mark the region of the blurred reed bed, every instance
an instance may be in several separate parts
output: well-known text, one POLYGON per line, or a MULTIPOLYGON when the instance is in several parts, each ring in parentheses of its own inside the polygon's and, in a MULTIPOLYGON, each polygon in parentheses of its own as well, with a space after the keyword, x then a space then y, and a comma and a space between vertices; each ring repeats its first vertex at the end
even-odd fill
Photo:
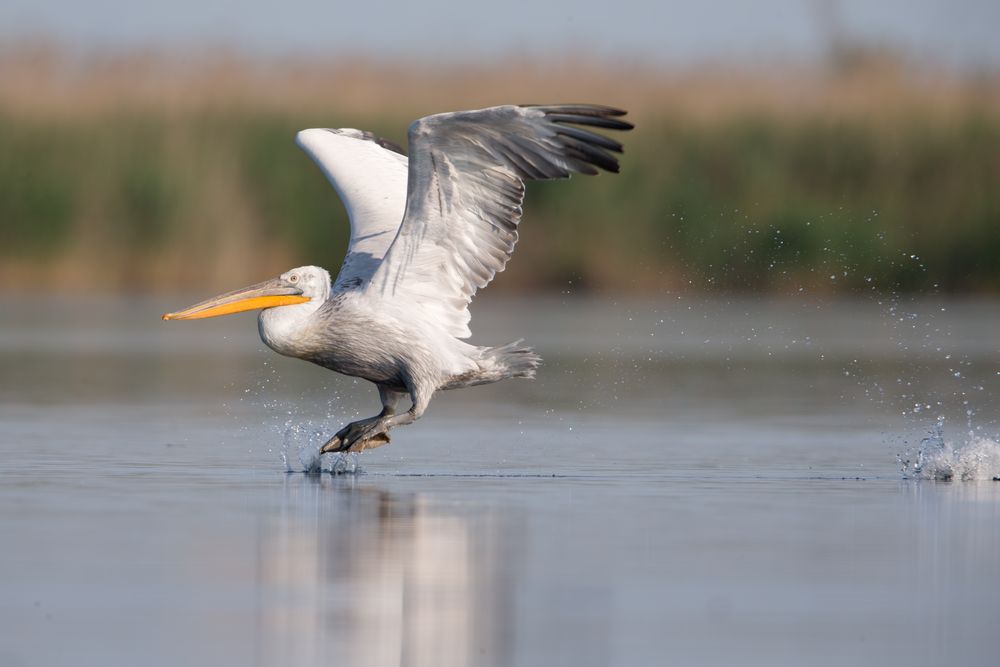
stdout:
POLYGON ((1000 78, 990 73, 967 74, 919 69, 884 56, 833 68, 784 66, 658 71, 634 63, 598 64, 570 56, 557 62, 449 69, 358 61, 314 62, 288 60, 260 63, 210 53, 176 57, 134 55, 73 60, 50 48, 21 48, 0 53, 0 290, 210 291, 256 280, 306 262, 337 268, 347 241, 346 219, 335 193, 292 140, 297 129, 316 126, 363 127, 404 145, 406 124, 422 114, 509 102, 592 101, 627 107, 638 129, 626 136, 622 176, 530 185, 520 250, 497 284, 499 290, 598 290, 658 293, 668 290, 850 291, 876 284, 904 290, 1000 291, 1000 78))

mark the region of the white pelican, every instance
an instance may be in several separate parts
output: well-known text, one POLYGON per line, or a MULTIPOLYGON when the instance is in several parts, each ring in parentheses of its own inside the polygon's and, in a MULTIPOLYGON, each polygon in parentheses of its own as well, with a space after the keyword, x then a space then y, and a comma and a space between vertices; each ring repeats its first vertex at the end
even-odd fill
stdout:
POLYGON ((542 359, 519 341, 498 347, 479 347, 462 341, 470 336, 468 303, 506 265, 517 242, 525 180, 568 178, 573 173, 618 172, 621 143, 577 126, 627 130, 633 126, 620 118, 625 111, 596 105, 508 106, 440 114, 416 120, 408 130, 410 160, 396 147, 370 133, 352 129, 307 129, 298 133, 297 142, 320 167, 339 194, 349 214, 351 232, 349 248, 335 283, 325 269, 309 266, 295 268, 274 279, 215 297, 178 312, 164 314, 163 319, 199 319, 260 308, 257 328, 264 343, 279 354, 304 359, 341 373, 376 383, 383 408, 379 415, 347 424, 321 448, 321 453, 357 451, 389 442, 389 429, 411 423, 422 415, 435 391, 490 383, 512 377, 533 377, 542 359), (413 406, 397 414, 397 405, 407 395, 413 406))

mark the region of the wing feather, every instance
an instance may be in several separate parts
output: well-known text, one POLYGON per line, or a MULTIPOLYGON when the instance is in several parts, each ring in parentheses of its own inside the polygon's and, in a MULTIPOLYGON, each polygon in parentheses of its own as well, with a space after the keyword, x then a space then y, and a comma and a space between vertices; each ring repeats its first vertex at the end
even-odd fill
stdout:
POLYGON ((620 167, 614 154, 623 151, 620 143, 582 127, 627 130, 633 126, 620 118, 625 112, 614 108, 592 105, 506 106, 429 116, 412 123, 409 132, 410 159, 405 212, 398 231, 367 291, 389 307, 420 308, 423 318, 461 339, 470 335, 468 305, 476 291, 489 283, 506 265, 517 242, 525 180, 568 178, 572 173, 597 174, 599 170, 617 172, 620 167))
POLYGON ((408 160, 398 147, 367 132, 351 129, 316 129, 303 130, 297 134, 296 142, 319 166, 338 193, 349 215, 351 231, 349 247, 334 285, 334 290, 365 289, 396 235, 405 209, 408 160))

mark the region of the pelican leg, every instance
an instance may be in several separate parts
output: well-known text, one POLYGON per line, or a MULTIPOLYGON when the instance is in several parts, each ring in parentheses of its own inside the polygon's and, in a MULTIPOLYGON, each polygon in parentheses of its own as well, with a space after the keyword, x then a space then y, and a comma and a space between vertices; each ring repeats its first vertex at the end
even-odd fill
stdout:
POLYGON ((395 427, 407 425, 419 419, 425 411, 433 391, 424 393, 411 392, 412 405, 410 409, 401 414, 391 416, 385 420, 385 431, 395 427))
POLYGON ((378 385, 379 394, 383 407, 379 415, 349 423, 339 431, 321 449, 319 453, 358 452, 389 443, 388 429, 380 430, 374 427, 381 421, 385 420, 395 415, 398 403, 405 394, 378 385))
POLYGON ((418 419, 426 409, 434 390, 424 391, 410 390, 412 405, 410 409, 401 414, 395 414, 395 408, 402 394, 379 387, 380 395, 383 399, 383 412, 375 417, 351 423, 343 429, 321 449, 321 453, 362 451, 389 442, 388 431, 392 428, 409 424, 418 419), (388 394, 394 394, 391 401, 387 401, 388 394))

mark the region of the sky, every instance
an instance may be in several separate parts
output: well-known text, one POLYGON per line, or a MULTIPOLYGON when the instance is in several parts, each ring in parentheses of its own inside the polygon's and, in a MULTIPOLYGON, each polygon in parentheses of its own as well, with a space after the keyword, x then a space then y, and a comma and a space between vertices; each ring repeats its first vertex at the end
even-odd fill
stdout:
POLYGON ((491 60, 524 52, 536 58, 570 51, 604 59, 623 58, 664 65, 685 65, 752 58, 819 58, 829 44, 830 23, 822 17, 835 15, 843 35, 900 50, 911 56, 963 67, 1000 67, 1000 0, 718 0, 702 2, 611 0, 506 0, 495 2, 440 0, 367 0, 347 3, 336 0, 173 0, 167 3, 129 0, 0 0, 0 42, 9 44, 41 38, 72 50, 99 51, 222 49, 257 56, 294 55, 365 55, 388 59, 455 60, 491 60))

